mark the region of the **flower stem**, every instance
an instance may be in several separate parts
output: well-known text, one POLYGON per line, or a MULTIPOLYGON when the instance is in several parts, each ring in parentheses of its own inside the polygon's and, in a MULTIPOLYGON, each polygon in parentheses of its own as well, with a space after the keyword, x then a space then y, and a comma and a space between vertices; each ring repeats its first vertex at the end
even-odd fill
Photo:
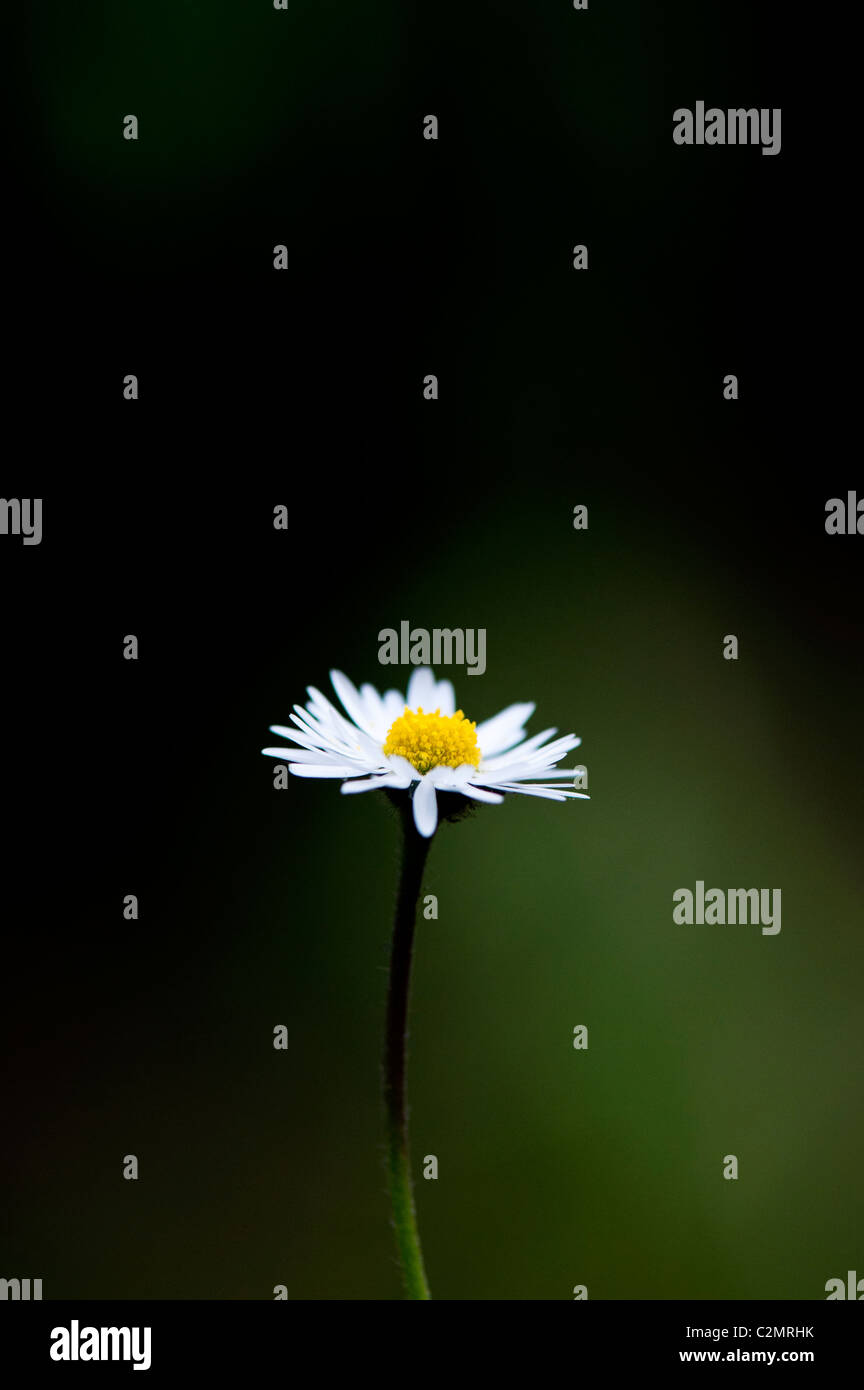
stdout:
POLYGON ((431 1296, 426 1277, 413 1197, 405 1104, 405 1066, 407 1021, 412 951, 418 899, 431 840, 420 835, 414 825, 410 803, 402 803, 402 861, 392 937, 384 1063, 384 1096, 387 1116, 389 1182, 398 1250, 408 1298, 429 1300, 431 1296))

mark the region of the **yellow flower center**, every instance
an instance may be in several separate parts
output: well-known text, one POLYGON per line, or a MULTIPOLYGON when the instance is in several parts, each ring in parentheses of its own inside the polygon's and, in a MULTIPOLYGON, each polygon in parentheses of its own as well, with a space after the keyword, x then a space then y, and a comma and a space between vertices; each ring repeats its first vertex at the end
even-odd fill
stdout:
POLYGON ((415 712, 406 707, 404 714, 397 718, 390 727, 383 749, 384 754, 404 756, 421 775, 440 765, 456 768, 464 764, 479 766, 480 754, 476 737, 476 723, 466 720, 461 710, 450 716, 442 715, 438 709, 435 713, 424 713, 422 707, 415 712))

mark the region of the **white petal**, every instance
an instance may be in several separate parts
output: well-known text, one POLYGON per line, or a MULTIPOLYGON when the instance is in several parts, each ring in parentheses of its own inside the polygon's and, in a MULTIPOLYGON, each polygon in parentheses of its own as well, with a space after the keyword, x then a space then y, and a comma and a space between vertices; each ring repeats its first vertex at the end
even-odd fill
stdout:
POLYGON ((409 682, 407 694, 407 705, 411 710, 423 709, 425 713, 434 712, 438 705, 437 692, 437 686, 431 668, 420 667, 413 672, 409 682))
POLYGON ((519 793, 534 796, 541 799, 547 799, 561 802, 569 798, 559 790, 537 786, 527 783, 521 784, 501 784, 499 789, 506 794, 519 793))
POLYGON ((350 765, 344 764, 310 765, 306 764, 297 764, 289 762, 289 771, 295 775, 310 778, 342 778, 356 776, 359 769, 350 765))
POLYGON ((477 725, 476 732, 477 742, 483 756, 488 757, 507 750, 522 737, 524 725, 535 709, 535 705, 531 703, 513 704, 490 719, 477 725))
POLYGON ((333 764, 334 758, 332 754, 321 750, 307 750, 299 748, 274 748, 261 750, 263 754, 280 758, 287 763, 293 762, 311 764, 333 764))
POLYGON ((362 699, 368 727, 371 733, 377 741, 383 742, 392 721, 387 719, 382 699, 378 691, 371 684, 367 683, 360 688, 360 695, 362 699))
POLYGON ((329 715, 336 715, 338 712, 332 702, 319 690, 313 686, 308 686, 307 691, 309 698, 309 708, 316 716, 325 718, 329 715))
MULTIPOLYGON (((554 767, 548 767, 544 769, 535 770, 530 773, 530 776, 539 779, 545 780, 561 778, 575 778, 577 771, 575 768, 565 769, 554 767)), ((500 773, 496 770, 494 774, 494 780, 501 780, 500 773)), ((509 777, 505 780, 520 780, 517 778, 509 777)), ((492 775, 486 780, 492 780, 492 775)), ((484 773, 488 770, 484 768, 484 773)))
POLYGON ((290 734, 296 741, 309 747, 328 747, 352 758, 359 757, 379 762, 381 754, 381 743, 333 710, 328 724, 320 724, 308 712, 295 705, 295 711, 290 717, 303 735, 290 734))
POLYGON ((309 726, 302 723, 297 716, 292 714, 291 718, 297 721, 297 729, 290 731, 287 736, 292 738, 296 744, 309 750, 326 752, 333 761, 349 761, 358 763, 361 767, 378 766, 382 760, 380 747, 352 725, 345 724, 345 728, 350 730, 350 742, 343 737, 322 732, 311 732, 309 726))
POLYGON ((539 798, 561 801, 569 799, 590 799, 588 795, 565 789, 527 782, 509 782, 507 783, 489 783, 490 786, 505 793, 519 793, 535 796, 539 798))
POLYGON ((484 787, 479 787, 475 785, 467 784, 459 789, 463 795, 469 798, 482 802, 490 804, 499 804, 504 801, 504 796, 488 789, 484 787))
POLYGON ((341 672, 333 669, 330 673, 331 681, 344 708, 355 725, 371 736, 373 731, 369 724, 368 718, 363 699, 350 680, 341 672))
POLYGON ((405 695, 401 691, 389 690, 383 695, 383 709, 387 723, 385 734, 395 720, 403 714, 407 706, 405 695))
POLYGON ((324 732, 313 731, 311 726, 301 722, 295 715, 290 716, 295 722, 295 727, 281 726, 270 731, 278 732, 281 737, 289 739, 302 746, 310 748, 332 748, 336 746, 336 740, 324 732))
POLYGON ((343 738, 364 736, 359 726, 347 718, 332 704, 317 692, 314 687, 309 687, 310 700, 305 708, 295 703, 292 718, 295 722, 299 718, 304 727, 322 736, 343 738))
POLYGON ((456 781, 452 775, 454 770, 449 768, 443 769, 436 767, 431 770, 428 776, 433 782, 437 790, 457 793, 463 790, 464 783, 456 781))
POLYGON ((297 733, 294 740, 297 745, 310 751, 323 752, 331 761, 340 762, 347 759, 347 755, 343 745, 331 740, 315 739, 297 733))
POLYGON ((552 737, 557 731, 554 727, 539 733, 496 756, 483 757, 482 762, 484 769, 493 769, 499 765, 503 765, 505 761, 510 762, 526 757, 536 751, 545 740, 552 737))
POLYGON ((446 787, 451 788, 468 780, 469 776, 476 771, 472 764, 462 764, 454 768, 444 764, 439 764, 432 768, 427 775, 435 785, 442 788, 446 787))
POLYGON ((440 708, 441 715, 452 716, 455 712, 456 708, 454 687, 450 681, 444 680, 437 683, 435 698, 435 708, 440 708))
MULTIPOLYGON (((361 731, 337 714, 334 709, 326 720, 320 720, 307 709, 295 704, 290 716, 291 722, 307 736, 321 743, 332 743, 345 740, 344 730, 351 730, 357 737, 361 737, 361 731)), ((295 737, 293 731, 290 736, 295 737)))
POLYGON ((384 760, 389 766, 394 777, 394 785, 407 787, 413 781, 420 780, 420 774, 409 761, 400 755, 392 754, 386 756, 384 760))
POLYGON ((413 797, 413 812, 416 828, 421 835, 427 838, 434 834, 437 824, 437 805, 435 784, 429 777, 425 777, 420 780, 413 797))
POLYGON ((382 788, 393 787, 393 789, 402 785, 387 773, 343 782, 341 789, 343 793, 353 793, 382 788))
POLYGON ((485 774, 492 773, 496 780, 517 780, 529 776, 543 776, 555 773, 554 764, 581 741, 574 735, 567 735, 523 757, 518 749, 512 750, 510 755, 481 763, 481 771, 485 774))
MULTIPOLYGON (((285 736, 291 738, 298 746, 313 750, 328 752, 332 756, 342 758, 342 744, 324 735, 315 735, 304 732, 300 733, 296 729, 285 736)), ((298 725, 298 728, 303 727, 305 731, 305 726, 298 725)))

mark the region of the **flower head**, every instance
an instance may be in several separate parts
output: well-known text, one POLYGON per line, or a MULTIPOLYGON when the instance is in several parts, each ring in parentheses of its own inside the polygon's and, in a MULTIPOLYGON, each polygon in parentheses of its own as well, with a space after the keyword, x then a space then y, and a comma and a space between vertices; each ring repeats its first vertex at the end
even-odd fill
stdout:
POLYGON ((264 748, 263 753, 287 762, 291 773, 298 776, 341 779, 344 794, 379 789, 413 792, 412 804, 415 827, 425 838, 433 835, 439 819, 438 793, 455 793, 476 802, 499 804, 510 791, 553 800, 587 799, 587 794, 558 785, 557 779, 573 778, 577 769, 559 769, 556 763, 582 740, 571 734, 555 739, 554 727, 526 739, 524 726, 536 707, 529 703, 515 704, 480 724, 469 721, 456 706, 452 683, 436 680, 430 668, 418 668, 411 676, 406 696, 392 689, 382 695, 368 683, 358 689, 339 671, 331 671, 331 680, 345 715, 314 687, 309 687, 307 706, 295 706, 291 719, 294 726, 271 726, 271 732, 290 741, 296 746, 264 748))

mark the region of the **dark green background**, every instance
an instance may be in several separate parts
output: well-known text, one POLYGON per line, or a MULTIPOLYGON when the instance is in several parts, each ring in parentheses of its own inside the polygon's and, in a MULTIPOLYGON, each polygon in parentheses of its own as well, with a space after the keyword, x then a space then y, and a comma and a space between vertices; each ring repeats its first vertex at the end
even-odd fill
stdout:
POLYGON ((269 1298, 279 1282, 297 1299, 398 1297, 383 1170, 379 1062, 398 827, 385 803, 296 779, 278 794, 260 747, 334 665, 359 682, 394 683, 376 657, 382 626, 486 627, 489 669, 481 679, 453 673, 467 716, 481 720, 515 699, 538 702, 532 726, 579 732, 593 799, 562 806, 517 798, 440 832, 429 865, 440 920, 420 924, 412 1005, 409 1093, 420 1219, 433 1295, 447 1299, 567 1299, 578 1282, 596 1299, 821 1299, 826 1281, 861 1265, 861 538, 824 535, 825 500, 857 485, 836 426, 845 368, 821 317, 842 291, 841 242, 824 222, 832 188, 803 113, 789 23, 779 6, 501 5, 300 4, 280 15, 261 4, 47 6, 28 35, 19 106, 29 216, 20 254, 37 290, 18 315, 10 396, 27 445, 3 488, 45 492, 45 542, 36 549, 2 538, 8 683, 8 962, 4 1276, 43 1277, 45 1298, 269 1298), (697 101, 783 107, 783 153, 673 147, 671 111, 697 101), (672 891, 706 885, 782 889, 783 928, 674 926, 672 891), (141 375, 140 402, 118 399, 127 371, 141 375), (274 243, 290 245, 290 273, 270 269, 274 243), (570 247, 586 241, 589 274, 570 270, 570 247), (441 401, 422 402, 423 375, 440 375, 441 401), (119 138, 127 112, 142 121, 137 146, 119 138), (127 892, 141 895, 139 924, 120 917, 127 892), (119 656, 127 632, 142 642, 137 666, 119 656), (721 400, 727 371, 741 376, 741 400, 721 400), (428 111, 442 121, 436 146, 420 138, 428 111), (419 1178, 426 1153, 439 1156, 439 1182, 419 1178), (277 503, 290 506, 287 536, 269 523, 277 503), (740 661, 722 660, 724 634, 739 635, 740 661), (120 1178, 128 1152, 141 1160, 137 1185, 120 1178), (288 1054, 271 1049, 275 1024, 289 1027, 288 1054), (575 504, 589 505, 589 530, 571 529, 575 504), (588 1024, 589 1051, 572 1050, 575 1024, 588 1024), (740 1161, 738 1182, 721 1178, 727 1153, 740 1161))

